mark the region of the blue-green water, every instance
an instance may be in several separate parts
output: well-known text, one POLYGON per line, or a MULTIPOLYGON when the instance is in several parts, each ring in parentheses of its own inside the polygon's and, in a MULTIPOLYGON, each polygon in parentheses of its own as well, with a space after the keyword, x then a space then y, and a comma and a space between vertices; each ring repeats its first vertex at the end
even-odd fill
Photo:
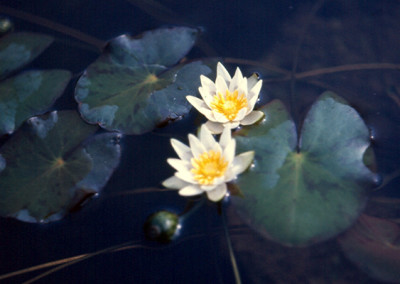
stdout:
MULTIPOLYGON (((170 0, 158 1, 73 1, 0 1, 0 15, 9 17, 14 23, 16 31, 30 31, 46 33, 56 37, 56 42, 27 68, 64 68, 73 72, 74 76, 63 96, 57 100, 52 109, 77 109, 73 96, 73 88, 82 71, 100 55, 92 45, 65 34, 65 28, 61 27, 59 32, 54 31, 54 23, 59 23, 104 41, 125 33, 136 35, 148 30, 173 25, 200 27, 203 33, 198 44, 188 55, 189 59, 215 56, 234 59, 226 60, 231 73, 238 64, 246 76, 257 71, 265 81, 259 106, 277 97, 291 107, 291 94, 296 93, 296 112, 293 116, 302 121, 311 104, 321 92, 329 88, 347 99, 360 113, 370 128, 379 171, 384 177, 400 168, 400 152, 398 147, 400 125, 399 104, 387 94, 390 88, 399 88, 400 72, 392 69, 375 69, 338 72, 313 77, 306 81, 275 80, 266 64, 300 72, 339 65, 382 62, 398 64, 400 4, 396 1, 198 1, 176 3, 170 0), (38 21, 33 15, 53 22, 38 21), (237 58, 255 61, 242 63, 237 58), (3 7, 13 7, 12 13, 3 7)), ((141 229, 146 217, 155 211, 166 209, 180 213, 186 205, 186 199, 173 192, 153 192, 129 194, 143 188, 161 188, 160 182, 174 173, 165 160, 175 155, 168 141, 172 137, 185 141, 187 133, 196 131, 197 113, 193 110, 188 116, 151 133, 138 136, 126 136, 121 140, 122 156, 120 165, 98 197, 92 200, 79 211, 68 215, 63 220, 47 224, 29 224, 5 218, 0 218, 0 275, 46 262, 95 251, 132 240, 143 247, 105 254, 83 261, 46 277, 39 283, 234 283, 234 278, 221 220, 215 204, 208 203, 184 223, 178 239, 168 245, 160 245, 146 240, 141 229)), ((228 210, 228 221, 234 248, 243 283, 377 283, 345 257, 335 239, 306 248, 288 248, 264 239, 245 225, 233 210, 228 210)), ((368 213, 383 217, 398 218, 398 209, 382 209, 369 202, 368 213)), ((395 178, 381 191, 370 196, 399 197, 397 182, 395 178)), ((34 276, 38 272, 8 279, 10 283, 20 283, 34 276)))

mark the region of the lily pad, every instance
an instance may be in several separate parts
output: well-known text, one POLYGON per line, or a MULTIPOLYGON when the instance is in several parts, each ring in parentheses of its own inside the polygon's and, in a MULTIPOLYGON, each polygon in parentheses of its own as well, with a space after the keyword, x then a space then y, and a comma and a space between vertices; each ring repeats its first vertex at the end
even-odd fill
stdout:
POLYGON ((200 74, 211 74, 211 68, 199 61, 170 67, 177 63, 193 46, 197 35, 197 30, 189 28, 178 27, 170 29, 160 29, 144 33, 141 38, 132 38, 126 35, 120 36, 110 41, 103 55, 88 67, 78 82, 75 91, 75 98, 79 105, 79 109, 82 116, 88 123, 96 123, 108 130, 114 130, 128 134, 141 134, 152 130, 158 125, 166 121, 177 118, 187 113, 191 107, 186 99, 187 95, 197 95, 197 89, 200 84, 200 74))
POLYGON ((242 129, 237 136, 238 152, 255 150, 254 166, 239 177, 238 184, 245 198, 233 198, 233 203, 238 211, 250 225, 267 237, 283 244, 294 246, 303 246, 333 237, 349 227, 358 217, 364 206, 366 199, 366 189, 375 185, 376 175, 367 168, 363 161, 364 154, 370 143, 368 129, 358 113, 341 98, 330 92, 326 92, 313 104, 303 124, 300 138, 298 143, 295 124, 280 101, 274 101, 262 108, 267 118, 259 124, 242 129))
POLYGON ((88 125, 81 120, 78 114, 73 111, 65 111, 59 112, 55 111, 50 114, 29 119, 5 144, 0 150, 0 154, 4 169, 0 173, 0 216, 11 216, 26 221, 48 221, 58 219, 71 207, 76 200, 77 190, 83 188, 98 191, 107 181, 119 160, 120 152, 118 143, 113 142, 117 134, 103 135, 84 141, 97 130, 96 126, 88 125))
POLYGON ((71 72, 64 70, 47 70, 45 71, 32 71, 24 72, 8 79, 0 83, 0 136, 7 133, 10 134, 16 130, 25 120, 34 115, 38 115, 46 111, 63 92, 71 77, 71 72))
POLYGON ((53 38, 49 36, 41 34, 24 32, 20 32, 18 33, 11 33, 5 36, 0 39, 0 79, 4 79, 8 75, 14 71, 29 63, 39 55, 53 42, 53 38))
POLYGON ((346 256, 353 262, 369 275, 377 280, 389 282, 398 283, 400 279, 400 227, 395 223, 387 220, 365 215, 361 215, 359 219, 355 225, 343 235, 339 238, 339 242, 346 256))

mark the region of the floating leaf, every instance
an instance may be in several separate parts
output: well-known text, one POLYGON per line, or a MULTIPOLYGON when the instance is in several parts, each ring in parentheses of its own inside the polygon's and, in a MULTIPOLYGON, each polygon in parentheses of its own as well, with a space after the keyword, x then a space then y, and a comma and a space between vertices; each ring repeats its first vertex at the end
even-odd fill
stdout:
POLYGON ((111 176, 113 172, 118 165, 120 160, 121 152, 120 146, 118 143, 121 135, 117 133, 105 133, 103 134, 95 135, 84 144, 85 149, 92 159, 93 165, 91 172, 81 181, 76 186, 77 188, 83 190, 89 190, 97 193, 103 188, 111 176))
POLYGON ((17 33, 12 33, 5 36, 0 39, 0 79, 3 79, 12 72, 29 63, 39 55, 53 42, 53 38, 49 36, 41 34, 22 32, 17 33))
POLYGON ((71 75, 70 71, 60 70, 48 70, 44 71, 32 71, 24 72, 16 76, 10 78, 0 83, 0 136, 7 133, 10 134, 16 130, 25 120, 34 115, 40 114, 48 109, 53 103, 63 92, 70 79, 71 75))
POLYGON ((296 128, 283 105, 277 100, 262 108, 266 115, 266 119, 257 125, 242 129, 237 138, 238 152, 254 150, 256 154, 253 167, 239 177, 238 184, 245 198, 233 198, 233 202, 240 214, 257 230, 268 237, 283 244, 301 246, 333 237, 347 228, 356 220, 364 206, 366 198, 365 189, 374 185, 375 175, 363 164, 363 155, 369 144, 369 131, 358 113, 340 98, 332 93, 326 92, 314 103, 303 124, 299 146, 297 146, 296 128))
POLYGON ((102 127, 108 130, 115 130, 128 134, 139 134, 150 131, 163 122, 171 119, 175 119, 187 113, 191 107, 185 97, 190 94, 195 95, 200 84, 200 74, 210 74, 211 69, 200 61, 178 65, 171 69, 167 69, 176 63, 192 48, 197 34, 197 30, 181 27, 169 29, 160 29, 144 33, 141 38, 133 38, 123 35, 111 40, 104 54, 97 60, 89 66, 77 83, 75 97, 79 105, 79 109, 83 118, 90 123, 97 123, 102 127))
POLYGON ((339 238, 339 242, 345 254, 350 260, 356 264, 370 276, 378 280, 389 282, 394 282, 398 283, 400 279, 400 227, 395 223, 382 219, 365 215, 361 215, 356 224, 343 235, 339 238))
POLYGON ((74 111, 53 112, 50 114, 29 119, 27 123, 8 140, 0 150, 4 170, 0 172, 0 216, 13 216, 25 221, 46 221, 59 219, 67 209, 72 207, 76 199, 77 189, 89 189, 97 192, 105 184, 119 160, 120 150, 114 139, 118 134, 101 135, 81 144, 98 129, 97 127, 85 124, 74 111))

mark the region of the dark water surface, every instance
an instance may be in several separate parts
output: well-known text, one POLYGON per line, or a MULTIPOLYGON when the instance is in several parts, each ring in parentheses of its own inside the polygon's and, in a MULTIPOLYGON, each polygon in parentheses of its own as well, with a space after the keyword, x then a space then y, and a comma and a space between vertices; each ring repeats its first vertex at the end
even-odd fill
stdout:
MULTIPOLYGON (((364 70, 341 72, 318 76, 312 81, 274 81, 272 72, 260 65, 272 65, 298 72, 339 65, 381 62, 398 63, 400 46, 400 3, 396 1, 285 1, 175 1, 171 0, 153 1, 127 0, 107 1, 79 0, 57 1, 0 0, 0 15, 9 16, 15 24, 15 30, 41 32, 55 36, 57 41, 27 68, 64 68, 72 71, 75 75, 65 93, 56 103, 52 109, 76 109, 76 104, 73 99, 73 87, 82 71, 99 56, 99 52, 91 45, 55 31, 49 22, 39 26, 33 15, 67 26, 103 41, 110 39, 124 33, 135 35, 147 30, 174 25, 183 25, 202 28, 203 32, 199 43, 187 57, 192 58, 215 56, 256 61, 259 65, 233 63, 226 66, 232 72, 238 64, 246 76, 257 71, 265 81, 261 94, 261 104, 277 97, 292 109, 290 94, 296 92, 296 106, 293 115, 299 124, 316 97, 326 89, 332 90, 344 97, 358 110, 370 128, 379 171, 384 176, 400 168, 400 106, 388 94, 389 88, 398 87, 400 99, 400 74, 398 70, 364 70), (2 10, 6 6, 29 14, 9 15, 2 10)), ((122 156, 120 165, 100 195, 80 210, 57 222, 46 224, 30 224, 0 217, 0 275, 16 270, 59 259, 96 251, 129 241, 145 246, 113 253, 107 253, 78 263, 44 278, 38 283, 235 283, 221 219, 214 204, 208 203, 185 222, 179 238, 170 245, 161 245, 145 240, 142 229, 146 217, 155 211, 165 209, 181 213, 187 201, 175 192, 157 192, 117 195, 116 193, 145 188, 161 188, 160 182, 172 174, 172 169, 166 164, 166 159, 175 155, 169 143, 171 136, 185 141, 187 133, 195 131, 196 111, 181 120, 142 136, 126 136, 121 140, 122 156)), ((228 223, 243 283, 378 283, 345 258, 335 240, 305 248, 287 248, 264 239, 243 224, 232 210, 228 210, 228 223)), ((399 197, 398 179, 394 179, 382 191, 371 196, 399 197)), ((9 279, 9 283, 20 283, 37 274, 34 273, 9 279)), ((379 213, 384 216, 398 217, 400 212, 394 211, 379 213)), ((370 205, 368 210, 379 210, 370 205)))

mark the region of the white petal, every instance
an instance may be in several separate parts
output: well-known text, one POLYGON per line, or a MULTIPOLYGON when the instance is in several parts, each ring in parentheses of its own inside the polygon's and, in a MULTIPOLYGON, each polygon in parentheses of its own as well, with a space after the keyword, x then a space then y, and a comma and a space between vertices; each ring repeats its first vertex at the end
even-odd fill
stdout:
POLYGON ((222 183, 214 189, 206 192, 207 194, 208 199, 209 199, 212 201, 216 202, 220 200, 226 195, 227 191, 227 187, 225 183, 222 183))
POLYGON ((222 76, 224 80, 228 82, 231 81, 231 77, 229 73, 223 65, 219 62, 218 61, 217 68, 217 76, 222 76))
POLYGON ((235 156, 236 143, 235 139, 231 139, 227 146, 224 149, 223 155, 226 161, 230 164, 233 160, 235 156))
POLYGON ((189 142, 192 153, 195 158, 197 158, 206 151, 206 149, 202 143, 201 143, 197 137, 192 134, 190 134, 188 135, 189 139, 189 142))
POLYGON ((182 160, 173 158, 168 158, 170 159, 167 159, 168 164, 169 164, 175 169, 179 172, 182 171, 186 171, 190 170, 191 166, 191 165, 190 161, 186 160, 182 160))
POLYGON ((254 158, 254 151, 247 151, 249 152, 242 153, 234 158, 233 163, 232 170, 234 175, 237 175, 241 173, 247 169, 250 165, 252 162, 254 158))
POLYGON ((206 191, 210 191, 212 190, 220 184, 213 184, 211 185, 200 185, 201 190, 206 191))
POLYGON ((175 176, 173 176, 163 181, 162 184, 164 187, 172 189, 180 189, 188 185, 188 183, 180 179, 175 176))
POLYGON ((187 171, 186 172, 180 171, 181 172, 176 172, 175 175, 178 178, 188 183, 193 184, 197 184, 197 181, 194 180, 193 175, 191 172, 187 171))
POLYGON ((259 83, 259 76, 255 73, 253 73, 252 76, 251 76, 247 78, 248 88, 250 90, 255 86, 258 81, 259 83))
MULTIPOLYGON (((237 68, 235 73, 229 86, 229 91, 232 92, 238 88, 242 82, 243 81, 243 77, 241 72, 239 68, 237 68)), ((246 92, 247 94, 247 89, 246 92)))
POLYGON ((234 122, 229 122, 224 124, 224 127, 228 127, 229 129, 233 129, 239 126, 240 122, 239 124, 239 121, 232 121, 234 122))
POLYGON ((223 77, 221 76, 217 76, 216 81, 216 93, 221 93, 221 95, 225 95, 226 91, 228 88, 228 87, 223 77))
POLYGON ((225 127, 220 137, 219 143, 223 150, 224 149, 225 149, 229 143, 230 143, 232 139, 231 138, 231 129, 229 127, 225 127))
POLYGON ((190 104, 191 104, 201 113, 205 116, 206 116, 207 119, 215 121, 216 120, 213 113, 205 103, 204 101, 196 97, 192 96, 188 96, 186 97, 190 104))
POLYGON ((241 121, 246 115, 248 111, 248 108, 246 107, 241 109, 240 109, 235 119, 235 121, 241 121))
POLYGON ((216 111, 213 111, 213 114, 215 118, 216 122, 224 123, 230 121, 225 117, 226 116, 216 111))
POLYGON ((224 178, 225 178, 224 182, 229 182, 235 179, 236 179, 237 176, 232 169, 232 167, 230 167, 230 169, 229 167, 225 173, 224 178))
POLYGON ((245 94, 246 98, 248 94, 247 83, 247 78, 243 78, 239 83, 238 87, 237 87, 239 95, 238 93, 239 97, 241 94, 245 94))
POLYGON ((211 92, 215 92, 216 90, 216 88, 214 82, 207 77, 203 75, 201 75, 200 78, 201 83, 202 87, 211 92))
POLYGON ((212 134, 218 134, 222 133, 222 132, 224 128, 223 124, 222 124, 218 122, 214 122, 209 120, 205 123, 206 127, 210 130, 212 134))
POLYGON ((170 142, 173 148, 181 160, 189 160, 192 158, 191 149, 187 146, 178 140, 174 139, 171 139, 170 142))
POLYGON ((211 108, 211 106, 210 106, 213 101, 215 93, 215 92, 212 93, 202 87, 199 87, 198 90, 204 102, 208 107, 209 108, 211 108))
POLYGON ((256 103, 258 99, 258 96, 254 95, 252 97, 248 99, 248 103, 247 107, 248 109, 248 113, 249 113, 253 110, 256 103))
POLYGON ((203 192, 198 185, 189 185, 179 190, 179 194, 182 196, 190 196, 197 195, 203 193, 203 192))
POLYGON ((200 131, 199 138, 200 136, 200 141, 204 146, 206 150, 207 151, 216 149, 215 148, 215 144, 217 144, 209 129, 204 125, 202 125, 200 131))
POLYGON ((240 124, 243 125, 249 125, 253 124, 261 119, 264 115, 265 114, 261 111, 252 111, 252 112, 248 114, 245 118, 241 120, 240 124))
POLYGON ((258 96, 260 92, 262 85, 262 80, 259 80, 255 85, 255 86, 251 88, 251 86, 249 86, 250 92, 251 93, 252 93, 258 96))

